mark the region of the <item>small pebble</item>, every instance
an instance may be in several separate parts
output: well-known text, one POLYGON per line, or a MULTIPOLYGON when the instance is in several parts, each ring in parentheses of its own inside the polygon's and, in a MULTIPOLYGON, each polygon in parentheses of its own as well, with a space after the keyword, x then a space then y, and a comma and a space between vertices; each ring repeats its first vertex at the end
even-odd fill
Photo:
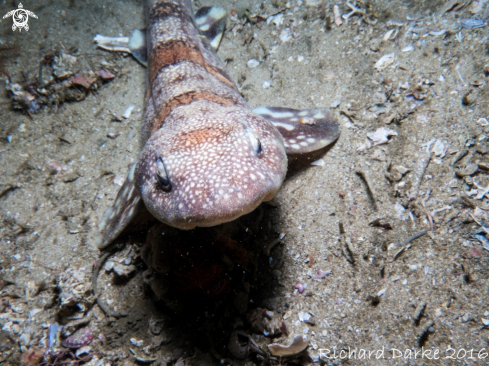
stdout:
POLYGON ((299 283, 295 285, 295 288, 300 292, 298 293, 303 293, 304 289, 304 287, 302 283, 299 283))
POLYGON ((80 358, 80 356, 85 355, 90 353, 91 349, 91 347, 89 346, 85 346, 78 349, 75 354, 77 358, 80 358))
POLYGON ((107 135, 107 137, 112 138, 110 139, 115 139, 120 136, 120 132, 109 132, 107 135))
POLYGON ((117 176, 117 174, 114 178, 113 182, 115 185, 122 186, 124 182, 124 178, 120 176, 117 176))
POLYGON ((128 119, 130 116, 132 111, 135 107, 136 106, 132 105, 128 107, 127 107, 125 111, 122 115, 123 118, 128 119))
POLYGON ((143 340, 138 340, 135 338, 131 338, 130 341, 130 343, 137 347, 141 347, 143 344, 143 340))
POLYGON ((337 108, 341 103, 341 99, 337 99, 333 101, 330 106, 332 108, 337 108))
POLYGON ((250 68, 256 68, 260 64, 258 60, 254 59, 251 59, 247 61, 247 66, 250 68))

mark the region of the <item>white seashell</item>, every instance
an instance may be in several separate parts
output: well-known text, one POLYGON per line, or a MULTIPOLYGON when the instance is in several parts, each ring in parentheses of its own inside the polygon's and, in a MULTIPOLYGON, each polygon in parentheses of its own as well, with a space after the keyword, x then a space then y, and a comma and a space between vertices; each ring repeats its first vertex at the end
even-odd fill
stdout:
POLYGON ((385 35, 384 34, 383 41, 388 41, 392 35, 394 33, 395 29, 391 29, 393 30, 389 30, 385 35))
POLYGON ((267 24, 268 26, 271 22, 272 23, 278 27, 283 24, 284 20, 283 15, 281 12, 280 14, 273 16, 267 18, 267 24))
POLYGON ((326 165, 326 161, 325 163, 324 159, 321 159, 317 160, 311 163, 311 165, 316 166, 324 166, 326 165))
POLYGON ((78 349, 75 354, 77 358, 80 358, 80 356, 85 354, 89 354, 91 350, 91 347, 89 346, 85 346, 78 349))
POLYGON ((250 68, 256 68, 260 64, 258 60, 254 59, 251 59, 247 61, 247 66, 250 68))
POLYGON ((443 29, 439 31, 430 31, 429 34, 435 36, 440 36, 444 35, 447 31, 447 29, 443 29))
POLYGON ((377 294, 378 297, 380 297, 384 295, 387 290, 387 288, 383 288, 385 289, 381 289, 377 294))
POLYGON ((447 148, 445 147, 444 143, 440 140, 436 140, 435 144, 432 150, 435 154, 438 157, 442 158, 445 156, 447 148))
POLYGON ((373 141, 374 145, 378 145, 383 144, 388 142, 390 136, 397 136, 398 134, 397 132, 384 127, 381 127, 374 132, 372 133, 368 133, 367 136, 373 141))
POLYGON ((343 23, 341 19, 341 13, 338 5, 334 5, 333 9, 334 19, 336 25, 339 26, 343 23))
POLYGON ((143 343, 143 340, 138 340, 135 338, 131 338, 130 341, 130 343, 137 347, 141 347, 143 343))
POLYGON ((402 50, 402 52, 410 52, 414 50, 415 49, 413 45, 409 45, 405 47, 402 50))
POLYGON ((283 29, 280 35, 280 38, 282 42, 286 42, 292 38, 292 34, 289 28, 284 28, 286 29, 283 29))
POLYGON ((128 119, 130 117, 132 110, 136 107, 133 105, 129 105, 131 106, 127 107, 125 111, 122 115, 123 118, 128 119))
POLYGON ((358 152, 362 152, 367 150, 371 148, 372 144, 371 144, 370 140, 366 139, 365 140, 363 143, 359 144, 356 151, 358 152))
POLYGON ((124 178, 120 176, 115 175, 117 176, 114 177, 113 184, 120 186, 122 186, 124 182, 124 178))
POLYGON ((266 80, 268 81, 264 81, 262 87, 265 89, 269 89, 271 86, 271 80, 266 80))
POLYGON ((297 58, 298 62, 302 62, 304 60, 304 56, 300 55, 298 55, 297 58))
POLYGON ((478 124, 482 126, 488 126, 489 124, 489 123, 487 119, 488 118, 479 118, 479 121, 478 119, 477 124, 478 124))
POLYGON ((44 311, 42 309, 38 309, 36 308, 32 310, 31 310, 29 314, 29 318, 30 316, 31 318, 40 312, 44 311))
POLYGON ((341 103, 341 99, 337 99, 333 101, 330 106, 332 108, 337 108, 341 103))
POLYGON ((407 220, 409 216, 408 215, 405 209, 400 203, 396 202, 396 203, 394 207, 398 217, 401 220, 407 220))
POLYGON ((379 71, 383 70, 384 69, 390 65, 394 63, 395 59, 395 53, 391 53, 383 56, 375 63, 374 67, 379 71))
POLYGON ((307 0, 306 1, 305 0, 306 6, 311 7, 318 7, 322 2, 322 0, 307 0))
POLYGON ((117 263, 114 263, 113 269, 114 271, 118 276, 125 277, 129 276, 132 272, 136 271, 136 267, 133 265, 125 265, 117 263))
POLYGON ((309 321, 311 317, 312 316, 308 313, 304 312, 299 312, 298 316, 300 321, 302 322, 309 321))
POLYGON ((107 271, 113 270, 112 269, 114 265, 114 262, 112 261, 107 261, 104 266, 104 269, 107 271))

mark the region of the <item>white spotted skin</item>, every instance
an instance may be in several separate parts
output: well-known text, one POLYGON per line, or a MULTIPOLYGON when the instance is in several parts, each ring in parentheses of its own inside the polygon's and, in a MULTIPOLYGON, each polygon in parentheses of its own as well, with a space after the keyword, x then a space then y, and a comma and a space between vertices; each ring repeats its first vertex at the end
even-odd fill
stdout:
POLYGON ((165 124, 149 138, 139 158, 135 173, 135 184, 148 210, 159 220, 171 226, 184 229, 213 226, 233 220, 253 210, 262 202, 273 198, 284 180, 287 169, 287 160, 282 137, 273 124, 241 106, 223 106, 203 99, 189 105, 183 105, 174 109, 167 118, 165 124), (156 174, 156 161, 159 156, 163 159, 172 189, 166 193, 161 187, 156 174), (256 153, 250 140, 249 128, 255 133, 261 144, 263 150, 261 154, 256 153))
POLYGON ((100 248, 106 247, 117 237, 144 206, 160 221, 174 227, 184 229, 213 226, 233 220, 253 210, 262 202, 272 199, 280 188, 287 171, 287 154, 305 153, 322 148, 339 137, 338 123, 329 115, 318 109, 300 111, 275 107, 260 107, 252 111, 220 61, 195 25, 189 0, 147 0, 147 14, 148 88, 146 93, 142 135, 145 146, 118 194, 113 207, 108 209, 101 220, 96 244, 100 248), (156 174, 158 161, 160 177, 156 174))

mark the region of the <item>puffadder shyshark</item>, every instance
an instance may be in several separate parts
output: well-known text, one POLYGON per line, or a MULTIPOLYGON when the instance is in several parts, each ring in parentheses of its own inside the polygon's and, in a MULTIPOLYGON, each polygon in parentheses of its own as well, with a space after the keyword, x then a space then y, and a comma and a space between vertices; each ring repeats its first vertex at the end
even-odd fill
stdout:
POLYGON ((184 229, 213 226, 233 220, 252 211, 262 202, 271 200, 280 188, 287 171, 287 154, 301 154, 321 149, 336 140, 340 135, 338 123, 329 113, 322 109, 297 110, 273 107, 261 107, 251 110, 215 52, 223 34, 226 12, 220 7, 203 7, 194 16, 189 0, 146 0, 146 31, 135 30, 130 37, 109 38, 97 35, 94 40, 105 50, 130 52, 149 69, 142 130, 144 145, 137 161, 132 167, 112 207, 106 210, 99 225, 98 248, 104 248, 118 236, 144 205, 155 218, 173 227, 184 229))

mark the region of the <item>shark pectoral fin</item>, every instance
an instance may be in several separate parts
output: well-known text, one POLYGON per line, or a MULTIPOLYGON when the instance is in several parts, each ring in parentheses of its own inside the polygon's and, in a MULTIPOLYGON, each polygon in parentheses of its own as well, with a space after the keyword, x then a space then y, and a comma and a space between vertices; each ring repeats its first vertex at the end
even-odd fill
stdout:
POLYGON ((268 107, 262 106, 254 109, 253 111, 262 117, 273 123, 282 135, 284 139, 284 144, 287 154, 298 154, 307 153, 321 149, 338 139, 340 133, 339 124, 329 111, 322 109, 313 109, 299 110, 277 107, 268 107))
POLYGON ((221 41, 224 31, 226 20, 226 11, 223 7, 213 6, 211 7, 203 7, 198 10, 194 15, 197 26, 202 33, 208 41, 211 46, 214 50, 217 50, 221 41))
POLYGON ((139 193, 134 185, 134 172, 136 164, 134 164, 131 168, 127 177, 123 185, 118 193, 114 204, 104 212, 103 216, 98 226, 99 232, 95 242, 96 246, 100 249, 107 247, 111 242, 115 240, 120 233, 124 230, 144 205, 139 193))
POLYGON ((135 29, 132 33, 129 39, 128 45, 131 53, 141 64, 147 67, 147 52, 146 33, 146 29, 135 29))
POLYGON ((96 44, 97 42, 97 47, 114 52, 123 52, 130 53, 143 65, 147 67, 147 57, 146 34, 146 30, 135 29, 132 33, 130 37, 108 37, 97 34, 93 39, 96 44))

